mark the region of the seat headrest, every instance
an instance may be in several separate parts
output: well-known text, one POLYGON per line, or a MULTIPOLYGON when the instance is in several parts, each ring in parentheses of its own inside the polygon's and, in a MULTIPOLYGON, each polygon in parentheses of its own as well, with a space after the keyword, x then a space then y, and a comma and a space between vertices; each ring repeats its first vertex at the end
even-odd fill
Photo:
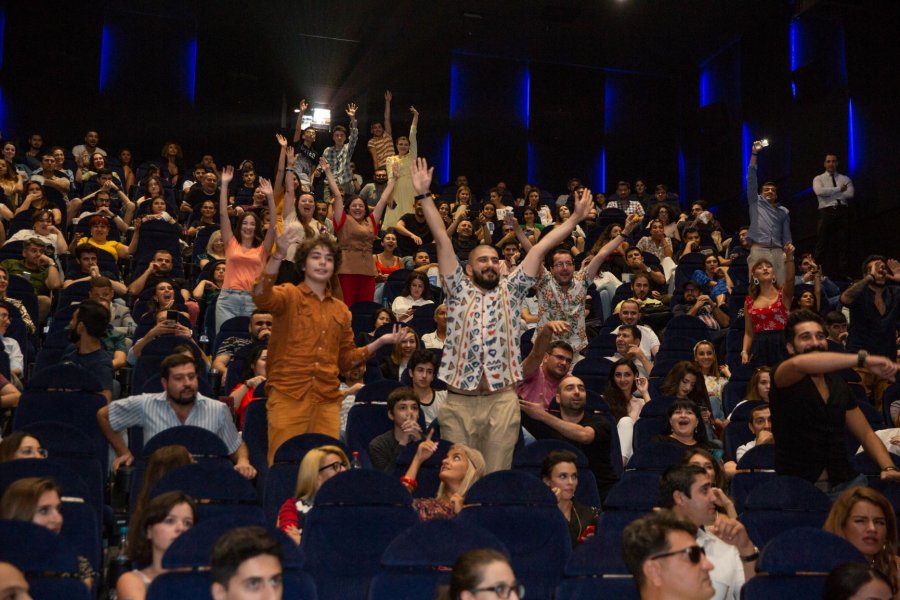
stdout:
POLYGON ((375 505, 412 507, 412 497, 399 480, 384 473, 366 469, 355 469, 338 474, 326 481, 315 496, 315 507, 326 506, 371 506, 375 505))
POLYGON ((482 478, 474 484, 466 495, 466 504, 499 505, 515 505, 556 506, 557 502, 549 487, 533 475, 517 471, 497 471, 482 478))

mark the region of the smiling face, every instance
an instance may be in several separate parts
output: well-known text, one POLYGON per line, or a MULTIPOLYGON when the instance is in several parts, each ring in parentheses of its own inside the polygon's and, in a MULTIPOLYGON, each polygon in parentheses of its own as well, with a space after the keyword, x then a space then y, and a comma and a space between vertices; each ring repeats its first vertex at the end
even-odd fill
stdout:
POLYGON ((63 523, 63 516, 61 512, 61 500, 57 490, 50 490, 42 493, 38 500, 32 522, 36 525, 46 528, 56 534, 60 533, 63 523))
POLYGON ((387 233, 384 237, 382 243, 383 248, 392 252, 397 246, 397 236, 393 233, 387 233))
POLYGON ((497 287, 499 280, 499 266, 500 260, 495 248, 487 246, 479 246, 470 253, 470 259, 465 269, 475 284, 485 290, 492 290, 497 287))
POLYGON ((712 368, 715 361, 715 352, 713 346, 708 343, 700 343, 696 346, 694 354, 695 360, 705 374, 718 375, 715 373, 711 373, 710 370, 712 368))
POLYGON ((318 284, 325 284, 329 282, 334 271, 335 265, 335 261, 334 256, 329 248, 325 246, 315 246, 310 251, 306 258, 304 265, 304 269, 305 277, 311 282, 318 284))
POLYGON ((243 241, 253 240, 255 236, 257 227, 257 218, 255 214, 251 213, 245 213, 242 218, 240 224, 240 233, 243 241))
POLYGON ((767 260, 759 260, 754 266, 752 271, 753 277, 761 283, 772 282, 774 277, 774 266, 767 260))
POLYGON ((401 355, 404 359, 408 359, 417 348, 418 346, 418 341, 415 332, 411 330, 407 330, 399 344, 401 351, 401 355))
POLYGON ((302 221, 308 221, 314 217, 316 207, 314 197, 310 194, 305 193, 300 195, 297 206, 297 211, 302 221))
POLYGON ((622 365, 616 366, 613 376, 613 380, 616 387, 628 398, 632 395, 634 389, 635 375, 631 368, 627 365, 622 365))
POLYGON ((853 507, 843 527, 844 537, 870 561, 884 547, 887 534, 887 520, 881 508, 867 500, 859 500, 853 507))
POLYGON ((791 354, 801 354, 827 351, 827 335, 821 324, 815 321, 805 321, 797 324, 794 328, 794 336, 792 341, 787 344, 788 349, 791 354))
POLYGON ((349 204, 348 209, 349 214, 358 222, 362 222, 366 216, 366 204, 362 199, 357 197, 352 200, 349 204))
POLYGON ((156 285, 154 297, 162 308, 168 307, 173 303, 175 295, 174 287, 168 282, 161 282, 156 285))
POLYGON ((403 156, 409 153, 410 145, 410 141, 405 137, 399 137, 397 140, 397 145, 398 155, 403 156))
POLYGON ((559 500, 569 502, 574 498, 575 492, 578 485, 578 474, 577 467, 574 463, 568 462, 561 462, 554 465, 549 478, 544 478, 544 482, 548 487, 560 489, 559 500))
POLYGON ((2 153, 4 158, 5 159, 10 162, 14 162, 14 158, 16 153, 16 146, 13 144, 8 142, 3 145, 2 153))
POLYGON ((679 437, 687 439, 692 439, 699 422, 697 417, 693 410, 685 407, 677 409, 668 420, 674 434, 679 437))

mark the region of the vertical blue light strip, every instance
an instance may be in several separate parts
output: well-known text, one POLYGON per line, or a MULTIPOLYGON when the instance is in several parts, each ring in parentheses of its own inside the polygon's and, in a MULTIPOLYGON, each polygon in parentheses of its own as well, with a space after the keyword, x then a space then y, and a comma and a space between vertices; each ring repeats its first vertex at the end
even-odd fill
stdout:
POLYGON ((186 76, 186 93, 192 106, 194 105, 195 97, 197 62, 197 53, 198 47, 197 38, 193 38, 188 42, 185 68, 186 76))
POLYGON ((606 181, 607 177, 606 170, 606 148, 602 146, 597 166, 597 175, 599 182, 600 192, 607 194, 606 181))
POLYGON ((855 124, 852 99, 848 99, 848 155, 847 159, 848 167, 848 172, 853 175, 856 171, 857 159, 855 132, 856 129, 855 124))
POLYGON ((100 60, 99 77, 99 89, 101 93, 108 83, 112 57, 113 35, 109 27, 104 26, 102 32, 100 60))
POLYGON ((752 138, 752 132, 748 123, 744 122, 742 125, 742 156, 743 160, 741 168, 741 174, 742 188, 746 193, 746 170, 749 163, 750 157, 752 138))
POLYGON ((798 26, 796 19, 791 20, 789 32, 790 38, 789 42, 790 50, 790 67, 792 75, 791 88, 792 96, 796 97, 797 94, 796 85, 793 79, 793 73, 797 68, 797 48, 798 26))
POLYGON ((451 172, 451 138, 449 130, 445 137, 442 147, 442 165, 444 177, 444 181, 448 183, 452 181, 451 172))
POLYGON ((459 67, 455 62, 451 62, 450 83, 449 115, 451 119, 454 117, 459 109, 459 96, 460 92, 459 87, 459 67))
POLYGON ((707 68, 701 72, 700 79, 700 107, 707 106, 711 101, 709 95, 709 90, 711 74, 707 68))
POLYGON ((524 120, 526 129, 530 128, 530 94, 531 88, 530 69, 526 66, 524 78, 524 120))

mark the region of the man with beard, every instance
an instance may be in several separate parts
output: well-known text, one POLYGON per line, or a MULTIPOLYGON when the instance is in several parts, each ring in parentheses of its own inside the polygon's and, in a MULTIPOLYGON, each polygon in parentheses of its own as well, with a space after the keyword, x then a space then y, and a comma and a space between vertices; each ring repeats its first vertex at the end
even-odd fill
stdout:
POLYGON ((542 403, 522 399, 518 401, 522 412, 522 425, 537 439, 553 439, 566 441, 580 450, 587 457, 590 469, 595 476, 600 497, 603 502, 609 490, 618 480, 611 463, 611 431, 609 422, 602 416, 587 413, 585 409, 586 399, 586 390, 582 380, 574 376, 562 377, 557 389, 556 398, 559 404, 559 416, 547 411, 542 403))
POLYGON ((223 340, 212 363, 212 367, 221 373, 225 373, 229 363, 237 351, 250 344, 266 344, 272 331, 273 317, 269 311, 261 309, 256 309, 250 314, 249 329, 249 337, 232 336, 223 340))
POLYGON ((86 300, 81 303, 71 319, 71 339, 74 344, 63 357, 63 361, 68 361, 79 365, 95 376, 101 384, 101 393, 110 403, 112 396, 114 375, 111 355, 103 347, 103 338, 110 320, 110 314, 106 307, 94 300, 86 300))
MULTIPOLYGON (((879 255, 871 255, 864 261, 862 270, 863 278, 844 290, 840 297, 841 304, 849 308, 850 326, 845 348, 852 353, 864 349, 876 354, 890 357, 896 355, 896 331, 900 318, 900 288, 889 283, 900 283, 900 262, 895 259, 887 259, 879 255)), ((866 391, 880 404, 886 385, 864 369, 860 368, 859 373, 866 391)))
POLYGON ((770 401, 773 435, 779 441, 775 446, 775 470, 780 475, 792 475, 814 482, 834 499, 844 490, 857 485, 867 485, 865 476, 857 474, 848 461, 844 432, 846 428, 855 436, 869 455, 881 468, 881 479, 900 480, 900 475, 884 446, 872 430, 848 385, 837 372, 854 367, 865 368, 878 377, 893 381, 898 365, 887 357, 871 355, 863 349, 855 354, 827 352, 827 336, 824 322, 818 314, 808 310, 797 310, 790 314, 784 332, 790 358, 777 365, 773 372, 770 401))
POLYGON ((524 324, 519 315, 526 296, 539 274, 544 256, 570 236, 576 224, 586 217, 592 203, 590 190, 582 190, 575 204, 571 217, 542 238, 507 277, 500 279, 499 258, 496 248, 484 244, 476 246, 469 254, 465 270, 460 264, 440 214, 429 192, 433 171, 421 157, 411 168, 413 185, 437 247, 439 270, 447 290, 448 326, 439 378, 448 383, 448 396, 438 416, 444 438, 457 443, 463 443, 483 452, 487 473, 511 467, 513 449, 519 434, 520 420, 515 384, 523 379, 519 343, 524 324))
POLYGON ((161 366, 161 378, 164 392, 141 394, 118 400, 99 410, 97 418, 100 428, 118 456, 112 463, 113 472, 123 465, 130 465, 134 460, 121 432, 130 427, 138 426, 143 428, 144 439, 148 440, 163 430, 184 425, 201 427, 219 436, 225 444, 235 465, 234 469, 247 479, 255 477, 256 471, 250 464, 246 444, 242 442, 228 408, 225 404, 197 393, 197 372, 193 359, 183 354, 173 354, 163 360, 161 366))
POLYGON ((433 238, 425 219, 422 209, 422 200, 414 202, 414 212, 403 215, 396 223, 394 228, 397 233, 399 252, 400 256, 405 257, 413 257, 416 252, 420 247, 433 241, 433 238))

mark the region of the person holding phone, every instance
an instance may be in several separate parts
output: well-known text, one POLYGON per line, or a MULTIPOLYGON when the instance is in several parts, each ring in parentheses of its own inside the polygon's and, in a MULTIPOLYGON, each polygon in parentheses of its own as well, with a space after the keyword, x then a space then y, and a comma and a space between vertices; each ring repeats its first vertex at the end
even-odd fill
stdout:
POLYGON ((408 277, 406 282, 400 293, 392 303, 391 309, 397 319, 402 322, 409 321, 413 316, 415 311, 415 307, 433 303, 431 286, 426 275, 420 272, 413 271, 408 277))

